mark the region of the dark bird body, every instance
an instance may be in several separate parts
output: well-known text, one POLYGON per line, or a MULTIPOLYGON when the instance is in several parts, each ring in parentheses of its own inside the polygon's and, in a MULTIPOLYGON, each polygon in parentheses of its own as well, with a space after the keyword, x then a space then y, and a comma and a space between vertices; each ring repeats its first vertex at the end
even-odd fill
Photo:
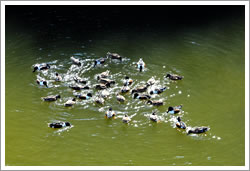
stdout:
POLYGON ((59 97, 60 99, 60 95, 50 95, 52 96, 42 97, 41 98, 42 100, 47 101, 56 101, 59 97))
POLYGON ((120 55, 116 53, 112 53, 108 52, 107 55, 107 57, 113 59, 117 59, 121 61, 122 60, 122 56, 120 56, 120 55))
POLYGON ((72 125, 68 122, 52 122, 54 123, 50 123, 49 126, 49 127, 54 128, 60 128, 68 126, 70 126, 72 125))
POLYGON ((41 63, 43 64, 38 64, 34 66, 34 68, 33 72, 37 71, 36 70, 40 71, 41 70, 45 70, 50 68, 50 65, 46 63, 41 63))
POLYGON ((158 101, 154 100, 155 101, 151 100, 148 100, 148 102, 146 102, 154 106, 159 106, 163 105, 163 102, 162 101, 158 101))
POLYGON ((182 80, 183 78, 183 76, 181 76, 174 74, 167 74, 166 78, 168 78, 172 80, 182 80))

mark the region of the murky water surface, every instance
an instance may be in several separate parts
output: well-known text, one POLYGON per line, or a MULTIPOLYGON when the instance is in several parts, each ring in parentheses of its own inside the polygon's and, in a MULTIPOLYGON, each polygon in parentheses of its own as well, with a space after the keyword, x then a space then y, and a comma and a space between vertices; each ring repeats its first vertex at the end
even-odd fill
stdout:
MULTIPOLYGON (((37 165, 42 166, 50 165, 63 166, 107 166, 144 166, 148 165, 169 166, 191 166, 244 165, 245 105, 244 76, 244 15, 240 14, 210 20, 201 24, 187 25, 174 24, 173 20, 162 25, 158 23, 156 28, 151 22, 152 18, 148 18, 148 24, 136 27, 136 22, 126 23, 119 22, 117 27, 111 22, 112 15, 94 15, 77 10, 70 14, 59 12, 55 9, 48 9, 44 11, 45 17, 34 10, 18 11, 16 16, 9 14, 6 20, 6 133, 6 165, 15 166, 37 165), (123 95, 127 100, 123 103, 119 103, 116 99, 116 95, 122 87, 123 80, 126 75, 134 80, 130 88, 135 88, 146 83, 153 76, 157 83, 148 88, 148 92, 155 87, 168 87, 161 95, 153 95, 152 100, 162 100, 165 105, 158 107, 152 106, 141 100, 133 99, 130 92, 123 95), (107 70, 110 70, 110 78, 116 81, 115 85, 108 88, 110 95, 105 101, 105 105, 99 105, 94 102, 94 98, 101 92, 93 87, 98 83, 96 75, 107 70), (199 126, 210 126, 210 131, 205 134, 187 136, 185 131, 176 128, 174 123, 177 116, 181 116, 183 121, 190 127, 199 126), (103 66, 93 67, 94 60, 105 56, 108 51, 118 53, 124 57, 122 61, 108 59, 103 66), (70 89, 69 85, 76 84, 72 78, 76 75, 85 78, 91 89, 79 91, 70 89), (77 94, 91 92, 94 97, 88 100, 82 100, 78 99, 73 107, 67 108, 62 105, 77 94), (56 121, 69 121, 73 126, 69 128, 59 129, 48 128, 47 124, 56 121), (32 73, 33 65, 46 62, 52 66, 49 70, 32 73), (184 105, 180 114, 172 115, 166 113, 168 106, 184 105), (111 106, 117 113, 116 119, 106 120, 103 115, 111 106), (184 76, 182 81, 171 81, 165 77, 168 72, 184 76), (61 98, 54 102, 42 102, 41 97, 60 94, 61 98), (142 57, 146 65, 145 71, 139 72, 136 67, 136 62, 142 57), (149 115, 155 110, 160 118, 160 123, 154 123, 149 120, 149 115), (42 78, 49 81, 48 88, 36 84, 36 78, 42 78), (126 114, 133 117, 129 124, 123 124, 121 118, 126 114), (71 63, 70 56, 80 59, 82 64, 80 67, 71 63), (55 72, 59 73, 63 78, 63 82, 54 82, 55 72)), ((113 14, 121 15, 118 10, 113 9, 113 14)), ((146 17, 143 23, 147 23, 146 17)))

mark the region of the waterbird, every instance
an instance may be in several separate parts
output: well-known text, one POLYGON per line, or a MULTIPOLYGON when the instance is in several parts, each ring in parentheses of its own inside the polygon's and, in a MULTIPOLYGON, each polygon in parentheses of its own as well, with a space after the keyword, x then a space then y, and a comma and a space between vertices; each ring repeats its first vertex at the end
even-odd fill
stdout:
POLYGON ((76 99, 74 98, 71 100, 69 100, 64 103, 65 108, 66 107, 70 107, 72 106, 76 103, 76 99))
POLYGON ((90 89, 90 87, 86 85, 87 86, 79 85, 70 85, 69 88, 71 88, 75 90, 88 89, 90 89))
POLYGON ((55 73, 56 77, 55 76, 55 81, 62 81, 62 77, 57 73, 55 73))
POLYGON ((37 84, 38 84, 42 86, 43 85, 47 87, 48 89, 48 84, 46 80, 42 80, 38 79, 36 80, 37 84))
POLYGON ((145 86, 141 86, 136 88, 132 90, 132 94, 138 92, 143 93, 141 92, 146 92, 148 87, 150 86, 148 85, 143 85, 145 86))
POLYGON ((153 94, 160 94, 168 88, 166 87, 162 87, 164 88, 155 88, 155 89, 150 91, 151 96, 153 94))
POLYGON ((117 114, 111 109, 113 108, 109 108, 109 110, 105 113, 105 117, 108 118, 112 118, 117 114))
POLYGON ((159 106, 163 105, 163 101, 159 100, 149 100, 146 102, 154 106, 159 106))
POLYGON ((152 97, 148 95, 135 93, 133 97, 134 99, 147 100, 151 98, 152 97))
POLYGON ((107 78, 109 76, 110 72, 111 71, 107 70, 106 71, 101 73, 97 75, 97 80, 100 80, 102 78, 107 78))
POLYGON ((202 127, 187 128, 186 131, 187 131, 187 135, 192 134, 197 134, 204 133, 210 130, 210 128, 202 126, 202 127))
POLYGON ((100 83, 107 84, 112 85, 110 84, 115 84, 115 81, 110 79, 105 78, 101 78, 99 81, 100 83))
POLYGON ((177 74, 168 74, 167 73, 166 78, 172 79, 170 80, 182 80, 183 78, 183 76, 175 75, 177 74))
POLYGON ((156 112, 153 112, 149 117, 151 121, 158 122, 159 119, 157 115, 156 116, 156 112))
POLYGON ((130 88, 127 86, 123 86, 120 92, 122 93, 126 93, 130 91, 130 88))
POLYGON ((127 76, 125 76, 124 85, 124 86, 128 86, 132 84, 133 82, 134 81, 127 76))
POLYGON ((145 67, 146 66, 143 60, 142 59, 141 57, 137 63, 137 66, 140 72, 142 72, 142 71, 145 67))
POLYGON ((122 56, 120 56, 120 55, 116 53, 112 53, 108 52, 106 56, 109 58, 113 59, 117 59, 121 61, 122 61, 122 56))
POLYGON ((186 129, 186 126, 184 122, 180 120, 182 119, 179 117, 177 117, 176 127, 183 129, 186 129))
POLYGON ((78 76, 74 76, 73 78, 75 82, 80 83, 86 84, 87 82, 87 80, 83 79, 78 76))
POLYGON ((111 84, 104 84, 100 83, 102 84, 96 84, 95 87, 96 89, 101 90, 106 89, 111 86, 109 85, 111 84))
POLYGON ((80 99, 87 100, 91 98, 92 96, 92 94, 90 93, 86 93, 88 94, 84 94, 74 95, 80 99))
POLYGON ((167 113, 172 114, 176 114, 180 112, 181 111, 182 105, 178 105, 180 106, 171 107, 173 106, 168 107, 168 109, 167 113))
POLYGON ((99 58, 101 59, 96 59, 94 62, 94 67, 96 67, 96 65, 100 65, 105 63, 106 59, 104 58, 99 58))
POLYGON ((47 101, 55 101, 59 98, 61 98, 61 96, 59 95, 52 95, 45 97, 41 97, 42 100, 47 101))
POLYGON ((70 58, 74 65, 75 64, 79 66, 81 66, 81 63, 79 59, 75 58, 73 56, 71 57, 70 58))
POLYGON ((100 96, 105 99, 108 98, 108 97, 110 94, 108 90, 105 89, 100 92, 100 96))
POLYGON ((96 103, 99 104, 103 105, 105 101, 102 97, 98 96, 100 97, 96 97, 95 100, 96 103))
POLYGON ((125 100, 125 97, 117 93, 117 96, 116 97, 119 102, 125 102, 126 98, 125 100))
POLYGON ((46 63, 42 63, 40 64, 36 64, 34 67, 33 73, 34 72, 37 70, 39 71, 42 70, 49 69, 50 67, 50 65, 46 63))
POLYGON ((52 128, 60 128, 68 126, 70 126, 72 125, 68 122, 52 122, 54 123, 49 123, 48 126, 52 128))
POLYGON ((147 85, 149 85, 150 86, 155 84, 156 80, 155 81, 154 77, 152 77, 147 81, 147 85))
POLYGON ((131 119, 126 113, 125 115, 122 119, 123 123, 128 123, 132 120, 131 119))

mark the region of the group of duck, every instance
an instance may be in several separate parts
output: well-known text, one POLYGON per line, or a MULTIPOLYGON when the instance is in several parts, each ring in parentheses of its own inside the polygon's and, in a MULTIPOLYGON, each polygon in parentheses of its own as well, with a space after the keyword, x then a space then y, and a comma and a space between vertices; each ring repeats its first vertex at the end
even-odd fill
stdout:
MULTIPOLYGON (((164 92, 168 87, 153 88, 148 94, 146 93, 149 87, 155 84, 155 80, 153 77, 147 81, 145 85, 137 87, 131 90, 130 86, 133 84, 133 80, 129 76, 125 76, 123 83, 123 86, 120 91, 120 92, 116 94, 116 99, 121 103, 125 102, 126 100, 122 94, 130 92, 134 99, 146 100, 148 104, 155 106, 159 106, 163 105, 163 101, 159 100, 152 100, 151 96, 155 94, 160 94, 164 92)), ((94 99, 95 102, 102 105, 104 104, 105 100, 109 95, 109 91, 106 90, 116 83, 116 81, 109 78, 110 74, 110 70, 108 70, 97 75, 98 84, 94 85, 94 88, 98 90, 103 90, 94 99)), ((211 129, 207 127, 197 127, 191 128, 186 126, 186 124, 182 121, 179 115, 175 124, 177 128, 186 130, 187 134, 198 134, 203 133, 211 129)), ((68 87, 76 91, 83 90, 89 90, 90 88, 86 83, 88 81, 78 76, 74 76, 73 80, 77 83, 75 85, 71 85, 68 87)), ((116 53, 112 53, 108 52, 105 58, 100 58, 95 60, 93 67, 97 67, 98 65, 102 65, 109 59, 122 61, 123 57, 116 53)), ((89 92, 86 94, 76 94, 75 97, 65 102, 63 106, 68 107, 73 106, 76 102, 76 98, 87 100, 93 98, 93 94, 89 92)), ((50 64, 45 63, 34 65, 34 69, 33 72, 51 69, 50 64)), ((60 121, 58 122, 49 123, 49 127, 54 128, 60 128, 72 125, 68 122, 62 122, 60 121)), ((167 113, 174 115, 181 112, 182 105, 178 105, 180 106, 168 107, 167 113)), ((40 98, 44 101, 50 102, 55 101, 62 97, 59 95, 52 95, 40 98)), ((137 68, 140 72, 144 71, 146 64, 141 57, 136 64, 137 68)), ((175 81, 182 80, 183 76, 168 73, 165 77, 171 80, 175 81)), ((114 118, 116 116, 116 112, 110 107, 105 114, 106 119, 114 118)), ((48 88, 48 82, 44 79, 37 79, 36 81, 40 86, 44 86, 48 88)), ((149 117, 151 121, 156 122, 160 122, 159 118, 154 111, 149 117)), ((72 56, 70 59, 74 65, 81 66, 82 64, 80 60, 72 56)), ((129 123, 132 119, 126 113, 121 120, 125 123, 129 123)), ((62 77, 59 73, 55 73, 54 81, 60 82, 63 81, 62 77)))

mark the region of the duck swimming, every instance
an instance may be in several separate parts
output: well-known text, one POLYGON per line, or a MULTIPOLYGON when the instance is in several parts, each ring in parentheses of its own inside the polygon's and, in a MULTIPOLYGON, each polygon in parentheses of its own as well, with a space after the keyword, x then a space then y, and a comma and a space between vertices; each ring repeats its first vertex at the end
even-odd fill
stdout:
POLYGON ((176 114, 180 112, 182 107, 182 105, 177 106, 173 107, 171 106, 169 107, 167 113, 172 114, 176 114))
POLYGON ((137 66, 140 72, 142 72, 143 69, 144 71, 145 66, 146 66, 143 60, 142 59, 141 57, 137 63, 137 66))
POLYGON ((107 84, 112 85, 110 84, 115 84, 115 81, 110 79, 105 78, 101 78, 99 81, 100 83, 107 84))
POLYGON ((153 100, 155 101, 151 100, 148 100, 148 102, 146 102, 154 106, 159 106, 163 105, 163 101, 157 100, 159 101, 153 100))
POLYGON ((133 97, 134 99, 147 100, 151 98, 151 96, 143 94, 139 95, 138 93, 135 93, 133 97))
POLYGON ((124 96, 117 94, 117 96, 116 97, 119 102, 125 102, 125 100, 126 100, 124 96))
POLYGON ((42 100, 47 101, 55 101, 62 96, 58 95, 50 95, 52 96, 42 97, 41 98, 42 100))
POLYGON ((36 81, 37 83, 38 84, 42 86, 43 85, 47 87, 48 89, 48 86, 47 81, 37 79, 36 81))
POLYGON ((73 56, 71 57, 70 58, 73 63, 74 64, 80 66, 81 66, 81 63, 79 59, 75 58, 73 56))
POLYGON ((69 100, 64 103, 65 108, 66 107, 70 107, 72 106, 76 103, 76 99, 74 98, 71 100, 69 100))
POLYGON ((68 122, 52 122, 54 123, 50 123, 48 126, 52 128, 60 128, 68 126, 70 126, 72 125, 68 122))
POLYGON ((94 62, 94 68, 96 65, 100 65, 105 63, 106 59, 104 58, 99 58, 101 59, 96 59, 94 62))
POLYGON ((72 78, 74 79, 74 81, 78 83, 81 83, 86 84, 87 82, 88 81, 77 76, 76 76, 72 78))
POLYGON ((102 78, 107 78, 109 76, 110 72, 108 69, 107 71, 103 72, 99 74, 98 73, 97 80, 100 80, 102 78))
POLYGON ((143 93, 141 92, 146 92, 148 87, 150 86, 148 85, 144 85, 146 86, 141 86, 136 88, 132 90, 132 94, 138 92, 143 93))
POLYGON ((128 86, 132 84, 133 82, 134 81, 127 76, 125 77, 124 86, 128 86))
POLYGON ((112 53, 108 52, 106 56, 109 58, 113 59, 117 59, 121 61, 122 59, 122 58, 119 54, 115 53, 112 53))
POLYGON ((187 135, 192 134, 198 134, 207 132, 207 131, 211 129, 207 127, 195 127, 193 128, 187 129, 187 135))
POLYGON ((155 122, 159 122, 157 121, 159 120, 157 114, 156 116, 156 112, 153 112, 150 116, 150 120, 155 122))
POLYGON ((76 85, 72 85, 74 86, 69 86, 69 88, 71 88, 75 90, 89 89, 91 88, 88 86, 76 85))
POLYGON ((85 94, 87 95, 81 95, 83 94, 77 95, 75 96, 78 97, 80 99, 87 100, 91 98, 92 96, 92 94, 90 93, 85 94))
POLYGON ((123 86, 120 92, 122 93, 126 93, 130 91, 130 88, 127 86, 123 86))
POLYGON ((39 71, 49 69, 50 67, 50 65, 46 63, 41 63, 43 64, 36 64, 34 67, 33 73, 34 72, 37 70, 39 71))
POLYGON ((57 73, 55 73, 56 77, 55 76, 55 81, 59 81, 57 82, 62 81, 62 77, 57 73))
POLYGON ((132 120, 131 119, 126 113, 125 115, 122 119, 123 123, 128 123, 132 120))
POLYGON ((108 84, 96 84, 95 87, 97 90, 101 90, 106 89, 111 86, 108 84))
POLYGON ((109 110, 105 113, 105 117, 108 118, 112 118, 117 114, 111 109, 113 108, 109 108, 109 110))
POLYGON ((103 89, 100 93, 100 96, 105 99, 108 98, 109 94, 110 95, 109 91, 104 89, 104 91, 103 89))
POLYGON ((151 91, 150 92, 151 96, 153 94, 160 94, 168 88, 166 87, 162 88, 157 88, 151 91))
POLYGON ((147 85, 150 86, 154 85, 156 81, 153 76, 152 78, 151 78, 147 81, 147 85))
POLYGON ((177 74, 168 74, 167 73, 166 78, 172 79, 170 80, 182 80, 183 78, 183 76, 175 75, 177 74))
POLYGON ((99 104, 103 105, 105 101, 102 97, 96 97, 95 100, 96 103, 99 104))
POLYGON ((178 117, 177 120, 176 127, 183 129, 186 129, 186 126, 184 122, 182 122, 180 117, 178 117))

